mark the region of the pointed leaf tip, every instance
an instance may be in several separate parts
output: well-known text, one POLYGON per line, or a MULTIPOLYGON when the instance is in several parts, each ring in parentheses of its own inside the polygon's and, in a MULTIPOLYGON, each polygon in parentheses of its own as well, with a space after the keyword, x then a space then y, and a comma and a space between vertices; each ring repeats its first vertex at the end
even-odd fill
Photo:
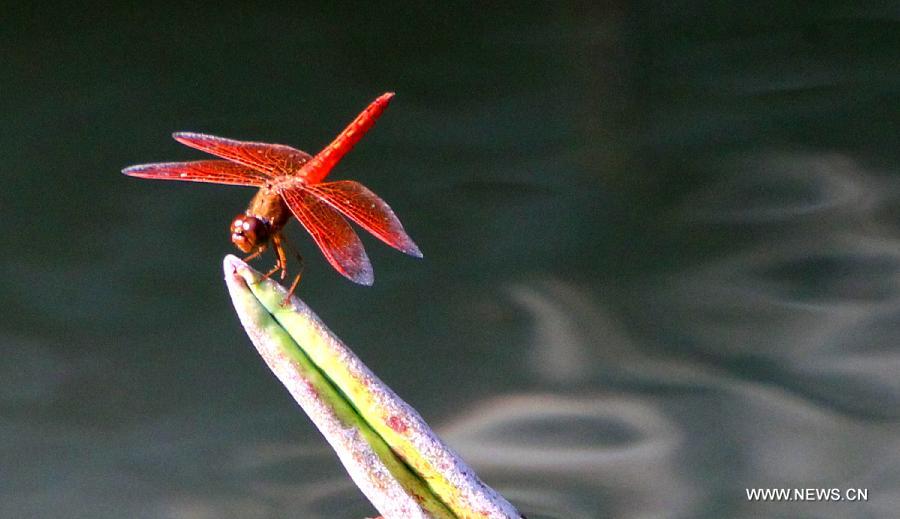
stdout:
POLYGON ((224 275, 241 322, 263 359, 327 439, 359 488, 386 519, 455 519, 464 517, 476 519, 517 519, 521 517, 515 507, 487 485, 430 429, 421 416, 386 385, 296 296, 291 297, 289 305, 282 304, 287 290, 272 279, 266 279, 236 256, 228 255, 223 262, 224 275))

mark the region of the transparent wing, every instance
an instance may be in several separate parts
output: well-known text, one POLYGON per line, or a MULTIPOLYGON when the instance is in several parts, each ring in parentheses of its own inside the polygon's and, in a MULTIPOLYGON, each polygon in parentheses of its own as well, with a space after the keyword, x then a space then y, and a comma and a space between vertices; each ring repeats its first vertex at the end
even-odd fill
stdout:
POLYGON ((312 158, 309 154, 286 145, 241 141, 203 134, 187 132, 177 132, 172 135, 175 140, 186 145, 237 163, 274 177, 285 176, 290 176, 298 172, 304 164, 312 158))
POLYGON ((270 180, 264 174, 236 163, 219 160, 210 160, 206 161, 157 163, 132 166, 122 170, 123 174, 134 177, 142 178, 172 180, 250 186, 264 186, 270 180))
POLYGON ((338 181, 334 182, 306 185, 301 188, 311 193, 387 244, 411 256, 423 257, 418 247, 408 235, 389 205, 373 192, 358 182, 354 181, 338 181))
POLYGON ((282 197, 294 215, 313 238, 330 264, 340 273, 355 283, 366 285, 371 285, 374 281, 373 269, 360 240, 356 233, 342 217, 333 208, 310 193, 300 188, 286 188, 281 190, 282 197))

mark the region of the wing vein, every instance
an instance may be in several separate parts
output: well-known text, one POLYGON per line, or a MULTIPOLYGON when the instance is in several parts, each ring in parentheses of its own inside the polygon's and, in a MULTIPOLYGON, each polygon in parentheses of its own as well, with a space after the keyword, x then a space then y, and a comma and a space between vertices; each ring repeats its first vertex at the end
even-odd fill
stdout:
POLYGON ((407 254, 418 257, 422 257, 421 251, 405 230, 402 224, 388 204, 370 190, 358 182, 354 181, 337 181, 328 183, 312 184, 301 184, 297 187, 308 192, 359 225, 385 243, 407 254))
POLYGON ((340 273, 352 281, 360 284, 371 285, 374 279, 372 268, 361 241, 354 231, 338 212, 303 189, 288 188, 279 190, 286 204, 301 224, 311 236, 331 265, 340 273))

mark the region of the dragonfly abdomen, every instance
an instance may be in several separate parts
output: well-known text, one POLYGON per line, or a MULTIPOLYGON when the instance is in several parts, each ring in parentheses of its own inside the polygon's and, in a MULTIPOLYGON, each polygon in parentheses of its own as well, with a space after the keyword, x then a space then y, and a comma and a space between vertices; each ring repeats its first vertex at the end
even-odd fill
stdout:
POLYGON ((325 178, 333 167, 355 146, 366 132, 372 127, 388 105, 394 93, 390 92, 382 95, 374 101, 362 112, 325 148, 303 166, 300 173, 309 183, 318 183, 325 178))

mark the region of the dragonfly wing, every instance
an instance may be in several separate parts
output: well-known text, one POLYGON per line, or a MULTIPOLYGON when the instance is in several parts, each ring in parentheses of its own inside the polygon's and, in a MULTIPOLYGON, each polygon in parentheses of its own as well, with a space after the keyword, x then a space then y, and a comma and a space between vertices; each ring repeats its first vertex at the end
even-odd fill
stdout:
POLYGON ((372 285, 374 281, 374 273, 361 241, 355 232, 343 218, 330 206, 302 188, 282 188, 281 195, 294 215, 313 238, 330 264, 340 273, 355 283, 366 285, 372 285))
POLYGON ((186 181, 249 186, 265 186, 269 180, 267 176, 257 171, 233 162, 218 160, 209 160, 205 161, 157 163, 138 165, 129 167, 122 170, 123 174, 134 177, 143 178, 186 181))
POLYGON ((303 188, 341 213, 387 244, 411 256, 422 257, 422 253, 407 233, 389 205, 373 192, 358 182, 354 181, 335 181, 337 182, 323 183, 303 186, 303 188))
POLYGON ((374 124, 387 107, 394 93, 390 92, 382 95, 375 100, 348 125, 331 143, 314 157, 304 168, 303 175, 309 183, 317 183, 324 179, 330 171, 346 153, 350 151, 362 137, 374 124))
POLYGON ((273 177, 294 175, 302 166, 312 158, 309 154, 286 145, 241 141, 223 138, 199 133, 183 132, 173 133, 173 138, 180 143, 237 163, 273 177))

